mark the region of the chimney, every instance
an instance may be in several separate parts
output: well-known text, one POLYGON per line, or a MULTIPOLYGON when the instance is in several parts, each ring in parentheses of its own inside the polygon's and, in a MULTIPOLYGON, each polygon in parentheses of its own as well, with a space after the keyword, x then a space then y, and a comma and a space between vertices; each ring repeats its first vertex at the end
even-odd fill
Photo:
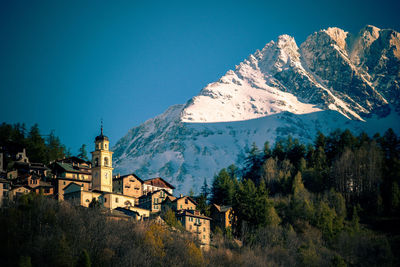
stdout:
POLYGON ((183 196, 182 194, 179 195, 181 199, 183 196))

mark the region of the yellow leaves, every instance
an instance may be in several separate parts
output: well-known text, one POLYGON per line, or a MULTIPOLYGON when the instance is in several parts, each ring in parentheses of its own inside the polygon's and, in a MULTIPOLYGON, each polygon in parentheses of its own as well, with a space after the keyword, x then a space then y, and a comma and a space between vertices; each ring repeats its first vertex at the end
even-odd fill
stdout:
POLYGON ((151 253, 152 257, 157 258, 159 262, 165 264, 171 261, 171 253, 179 252, 179 254, 185 255, 185 266, 204 266, 205 264, 202 252, 198 246, 191 240, 187 240, 183 241, 180 237, 173 236, 179 233, 171 233, 168 229, 161 225, 153 223, 155 224, 150 224, 145 233, 144 239, 147 249, 151 253))
POLYGON ((204 259, 201 251, 193 242, 189 241, 187 246, 187 250, 189 265, 192 266, 203 266, 204 264, 204 259))
POLYGON ((154 223, 149 226, 149 228, 145 234, 145 243, 151 248, 154 255, 155 256, 162 258, 166 255, 165 251, 163 239, 166 235, 166 231, 161 225, 154 223))

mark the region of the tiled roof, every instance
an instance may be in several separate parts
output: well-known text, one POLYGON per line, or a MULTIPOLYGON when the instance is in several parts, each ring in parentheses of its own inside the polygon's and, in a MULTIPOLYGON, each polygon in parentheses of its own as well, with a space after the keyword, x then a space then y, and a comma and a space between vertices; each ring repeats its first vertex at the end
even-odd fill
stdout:
POLYGON ((175 189, 176 188, 169 183, 160 177, 156 177, 156 178, 149 179, 144 181, 144 184, 148 184, 153 186, 160 187, 175 189))
POLYGON ((201 214, 195 214, 196 211, 193 211, 185 210, 181 212, 176 215, 178 217, 186 216, 200 218, 210 220, 212 220, 212 218, 206 216, 201 214))
POLYGON ((212 205, 220 212, 225 212, 231 209, 233 207, 229 206, 222 206, 215 204, 212 205))
POLYGON ((132 173, 131 174, 127 174, 122 176, 112 178, 114 179, 112 180, 117 180, 122 179, 129 176, 133 176, 134 177, 142 183, 143 183, 145 182, 136 175, 137 174, 132 173))
POLYGON ((89 169, 85 170, 86 171, 81 171, 78 166, 78 169, 75 169, 73 165, 69 163, 56 162, 57 165, 61 167, 61 168, 65 170, 63 171, 77 173, 90 174, 89 169))
POLYGON ((197 203, 192 197, 188 196, 181 196, 183 197, 176 198, 171 202, 176 202, 181 199, 187 198, 188 199, 196 205, 197 205, 197 203))

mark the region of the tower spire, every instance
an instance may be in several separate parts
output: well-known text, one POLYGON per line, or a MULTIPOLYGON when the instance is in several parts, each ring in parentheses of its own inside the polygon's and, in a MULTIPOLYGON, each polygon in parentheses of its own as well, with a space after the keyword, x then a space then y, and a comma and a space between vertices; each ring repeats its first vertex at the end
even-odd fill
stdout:
POLYGON ((103 135, 103 119, 101 119, 101 135, 103 135))

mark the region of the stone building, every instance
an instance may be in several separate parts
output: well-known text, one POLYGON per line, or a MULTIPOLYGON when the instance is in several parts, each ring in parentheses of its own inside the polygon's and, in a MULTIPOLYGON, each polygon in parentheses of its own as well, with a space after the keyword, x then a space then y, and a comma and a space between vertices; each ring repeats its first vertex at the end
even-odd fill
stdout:
POLYGON ((143 181, 139 177, 132 173, 133 174, 128 174, 123 176, 119 176, 119 175, 113 178, 113 192, 115 193, 119 193, 123 195, 126 195, 137 198, 136 205, 140 204, 138 203, 139 197, 143 196, 143 181))
POLYGON ((160 177, 158 177, 156 178, 149 179, 144 181, 143 186, 143 194, 145 194, 163 189, 167 191, 170 195, 173 195, 173 190, 176 188, 170 184, 166 181, 160 177))
POLYGON ((197 204, 197 203, 194 199, 189 196, 183 196, 181 194, 179 198, 172 197, 167 197, 163 203, 162 204, 162 209, 170 208, 174 211, 189 210, 196 210, 197 204))
POLYGON ((169 196, 173 196, 167 190, 163 189, 148 193, 147 194, 140 197, 139 200, 139 207, 150 210, 152 214, 153 213, 156 213, 161 211, 162 204, 168 195, 169 196))
POLYGON ((200 212, 195 210, 183 210, 185 211, 178 212, 176 216, 186 230, 194 234, 198 239, 200 241, 201 247, 207 250, 210 244, 210 224, 211 218, 200 214, 200 212))

